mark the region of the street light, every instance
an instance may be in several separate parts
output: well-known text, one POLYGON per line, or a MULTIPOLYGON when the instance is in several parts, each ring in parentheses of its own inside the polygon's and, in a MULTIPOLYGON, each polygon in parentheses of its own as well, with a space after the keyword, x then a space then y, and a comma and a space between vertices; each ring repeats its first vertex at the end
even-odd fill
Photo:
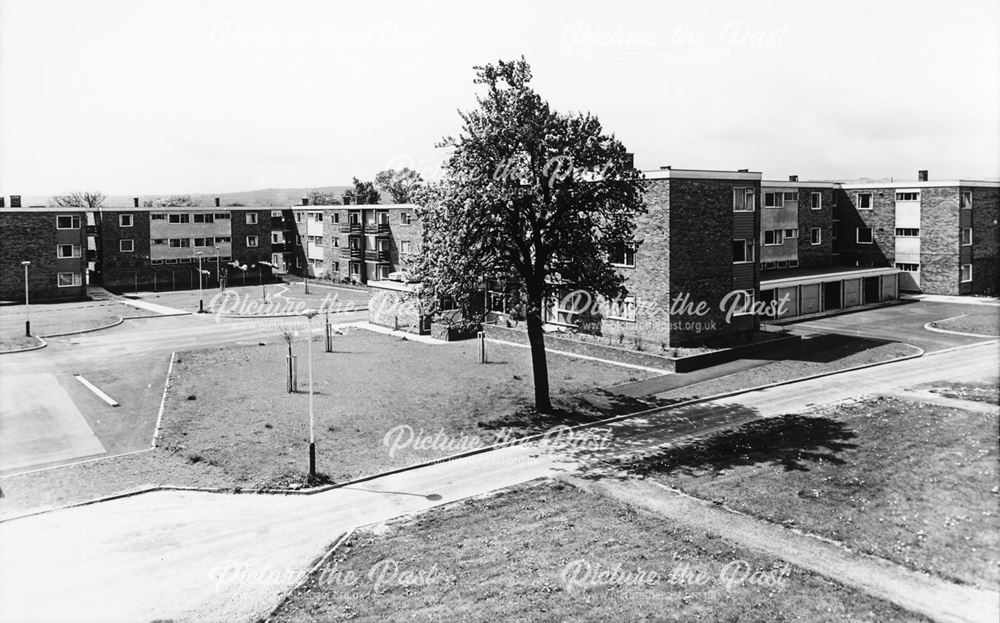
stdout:
POLYGON ((309 396, 308 404, 309 410, 309 471, 310 481, 314 483, 316 476, 316 468, 315 441, 314 430, 315 432, 313 393, 313 384, 312 361, 312 336, 311 321, 318 313, 313 310, 308 310, 301 313, 307 318, 307 326, 308 346, 307 350, 308 370, 309 396))
POLYGON ((199 313, 203 313, 203 285, 202 260, 203 252, 199 250, 196 254, 198 261, 199 287, 199 313))
POLYGON ((28 268, 32 262, 29 261, 22 261, 21 264, 24 268, 25 298, 25 311, 26 315, 25 326, 25 337, 31 337, 30 326, 30 317, 29 296, 28 273, 28 268))

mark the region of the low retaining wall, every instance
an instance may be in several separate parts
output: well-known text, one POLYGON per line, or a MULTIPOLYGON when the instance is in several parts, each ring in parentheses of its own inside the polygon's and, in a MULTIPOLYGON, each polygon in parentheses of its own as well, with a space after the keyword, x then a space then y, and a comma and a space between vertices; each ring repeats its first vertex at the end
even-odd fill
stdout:
MULTIPOLYGON (((724 363, 793 343, 801 340, 801 336, 795 335, 780 336, 770 340, 743 345, 702 354, 676 358, 630 350, 566 338, 549 333, 544 336, 547 350, 555 350, 629 364, 661 369, 681 373, 693 371, 724 363)), ((529 343, 526 330, 495 325, 484 325, 484 330, 488 338, 506 341, 525 345, 529 343)))

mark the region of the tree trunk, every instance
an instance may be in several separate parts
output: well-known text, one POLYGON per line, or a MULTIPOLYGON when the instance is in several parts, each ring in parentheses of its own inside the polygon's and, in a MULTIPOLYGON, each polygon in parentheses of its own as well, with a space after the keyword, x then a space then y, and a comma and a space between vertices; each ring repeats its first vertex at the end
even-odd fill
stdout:
POLYGON ((544 333, 542 327, 542 301, 529 301, 526 316, 527 328, 532 360, 536 410, 540 413, 551 413, 553 409, 550 401, 546 354, 544 343, 544 333))

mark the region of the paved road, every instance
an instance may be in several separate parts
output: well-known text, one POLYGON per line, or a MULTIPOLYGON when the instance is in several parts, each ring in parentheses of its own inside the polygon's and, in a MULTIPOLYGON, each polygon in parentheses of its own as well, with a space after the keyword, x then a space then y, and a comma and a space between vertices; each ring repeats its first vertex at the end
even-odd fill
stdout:
MULTIPOLYGON (((0 621, 113 621, 167 619, 182 621, 250 621, 272 607, 292 582, 281 570, 303 570, 339 535, 353 528, 546 476, 573 471, 577 463, 568 457, 539 452, 538 448, 521 446, 382 478, 357 486, 310 496, 225 495, 188 492, 159 492, 0 523, 0 621), (277 571, 278 580, 268 584, 217 581, 221 563, 256 572, 277 571)), ((719 424, 719 414, 765 416, 816 406, 867 392, 877 392, 933 380, 973 380, 995 374, 999 362, 995 345, 989 345, 748 394, 680 412, 665 411, 612 427, 617 438, 630 449, 656 447, 678 435, 719 424)))
MULTIPOLYGON (((3 390, 0 394, 0 476, 47 467, 99 456, 109 456, 146 448, 151 441, 171 351, 225 344, 281 340, 279 327, 304 322, 299 318, 267 319, 219 319, 209 315, 140 318, 103 331, 49 339, 47 349, 0 356, 0 375, 3 379, 3 390), (81 374, 121 402, 121 407, 110 408, 73 379, 73 374, 81 374)), ((367 319, 366 311, 331 315, 331 322, 343 323, 367 319)), ((321 322, 314 319, 314 332, 322 331, 321 322)))
POLYGON ((933 332, 923 328, 925 324, 969 313, 996 315, 994 326, 1000 326, 1000 307, 982 305, 924 301, 908 301, 898 305, 789 324, 785 327, 796 332, 838 333, 913 344, 928 352, 966 345, 983 341, 982 337, 969 337, 933 332))

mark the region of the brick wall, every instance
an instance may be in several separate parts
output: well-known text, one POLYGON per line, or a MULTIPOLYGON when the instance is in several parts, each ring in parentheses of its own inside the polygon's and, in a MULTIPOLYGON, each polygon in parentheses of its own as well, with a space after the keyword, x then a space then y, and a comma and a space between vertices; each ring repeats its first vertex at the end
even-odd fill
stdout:
POLYGON ((86 263, 86 212, 73 210, 59 211, 20 212, 0 210, 0 300, 24 301, 24 269, 20 262, 31 261, 28 273, 28 284, 29 296, 32 302, 81 299, 86 297, 87 268, 86 263), (70 230, 57 230, 56 219, 59 214, 79 216, 81 228, 70 230), (81 258, 57 258, 57 244, 71 244, 81 246, 81 258), (68 272, 80 275, 80 286, 58 287, 57 275, 61 272, 68 272))
POLYGON ((829 266, 833 264, 833 240, 832 230, 834 190, 827 188, 802 188, 799 193, 798 224, 799 231, 798 246, 799 267, 808 268, 829 266), (810 241, 810 230, 818 226, 821 230, 821 245, 812 245, 810 241), (811 209, 811 196, 812 192, 819 192, 821 196, 821 207, 818 211, 811 209))
POLYGON ((971 211, 973 234, 973 245, 971 250, 973 267, 973 281, 970 291, 974 294, 995 296, 999 294, 998 287, 1000 283, 1000 229, 997 222, 1000 217, 1000 188, 965 188, 973 192, 973 207, 971 211))
POLYGON ((895 193, 893 189, 885 188, 862 188, 836 191, 837 209, 837 216, 840 220, 837 245, 834 250, 840 254, 836 263, 847 266, 881 267, 893 265, 895 248, 895 193), (873 231, 873 244, 857 244, 857 227, 871 227, 873 231), (872 210, 858 210, 858 196, 862 193, 870 193, 872 197, 872 210))
POLYGON ((922 292, 934 294, 951 295, 959 295, 959 189, 956 187, 920 188, 921 215, 920 220, 920 287, 922 292))

